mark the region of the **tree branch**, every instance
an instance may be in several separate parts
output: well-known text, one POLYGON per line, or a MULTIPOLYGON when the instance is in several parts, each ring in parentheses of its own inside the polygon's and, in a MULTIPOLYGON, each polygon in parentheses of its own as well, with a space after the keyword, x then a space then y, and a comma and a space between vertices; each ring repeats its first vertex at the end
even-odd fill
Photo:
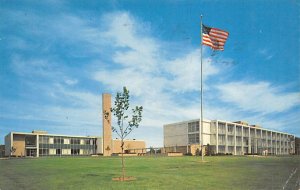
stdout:
POLYGON ((122 138, 118 131, 117 131, 115 127, 112 126, 113 132, 114 132, 121 138, 122 138))
POLYGON ((132 130, 128 132, 124 137, 125 138, 134 130, 132 130))
POLYGON ((124 132, 125 133, 126 133, 128 128, 130 127, 129 123, 124 132))

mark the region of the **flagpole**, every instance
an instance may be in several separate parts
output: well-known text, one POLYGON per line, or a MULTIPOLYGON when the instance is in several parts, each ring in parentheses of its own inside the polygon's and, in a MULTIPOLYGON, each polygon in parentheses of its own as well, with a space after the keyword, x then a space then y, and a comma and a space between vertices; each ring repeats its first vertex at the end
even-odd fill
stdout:
POLYGON ((202 48, 203 44, 202 46, 203 35, 202 26, 203 28, 202 23, 202 14, 201 14, 200 18, 201 32, 200 30, 201 38, 200 50, 201 58, 201 114, 200 119, 201 135, 201 160, 204 161, 204 146, 203 139, 204 141, 203 136, 203 63, 202 59, 203 55, 202 52, 202 48))

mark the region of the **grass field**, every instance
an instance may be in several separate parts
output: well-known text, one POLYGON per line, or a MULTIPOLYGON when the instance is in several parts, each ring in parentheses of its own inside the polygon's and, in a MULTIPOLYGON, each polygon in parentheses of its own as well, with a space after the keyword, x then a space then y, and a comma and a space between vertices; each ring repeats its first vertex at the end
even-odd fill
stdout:
POLYGON ((136 157, 126 158, 127 175, 136 177, 137 181, 130 181, 124 182, 112 181, 112 178, 120 176, 121 171, 120 166, 120 158, 116 157, 104 158, 105 157, 55 158, 20 159, 0 160, 0 190, 41 189, 139 189, 214 189, 274 189, 282 189, 284 185, 286 189, 293 189, 298 190, 299 186, 300 172, 300 157, 269 157, 265 158, 259 157, 205 157, 206 162, 202 164, 200 157, 190 157, 136 157), (297 169, 294 175, 290 174, 297 169), (288 185, 284 184, 288 179, 288 185))

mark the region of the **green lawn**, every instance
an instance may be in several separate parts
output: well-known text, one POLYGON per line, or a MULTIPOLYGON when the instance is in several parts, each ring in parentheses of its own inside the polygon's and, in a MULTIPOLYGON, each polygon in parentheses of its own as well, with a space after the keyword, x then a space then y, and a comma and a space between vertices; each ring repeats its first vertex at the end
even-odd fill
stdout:
POLYGON ((265 158, 259 157, 206 157, 205 160, 209 162, 202 163, 200 157, 187 157, 136 157, 126 158, 127 175, 136 177, 137 181, 132 181, 122 182, 112 181, 112 178, 120 176, 121 171, 120 166, 120 158, 116 157, 103 158, 105 157, 55 158, 18 159, 0 160, 0 189, 5 190, 14 189, 18 190, 23 189, 111 189, 171 189, 223 189, 281 189, 290 175, 292 171, 298 168, 296 173, 290 179, 286 189, 299 189, 300 170, 300 157, 269 157, 265 158))

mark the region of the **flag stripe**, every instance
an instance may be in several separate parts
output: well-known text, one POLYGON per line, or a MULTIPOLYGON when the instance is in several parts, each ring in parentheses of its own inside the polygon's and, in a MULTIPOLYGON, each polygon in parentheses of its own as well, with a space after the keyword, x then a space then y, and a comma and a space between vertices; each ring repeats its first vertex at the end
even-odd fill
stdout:
POLYGON ((227 36, 230 34, 228 32, 217 29, 216 28, 212 28, 211 32, 213 32, 217 33, 227 36))
POLYGON ((211 47, 214 49, 224 48, 224 46, 222 45, 214 45, 213 43, 207 42, 203 42, 203 44, 211 47))
POLYGON ((227 39, 229 35, 229 33, 223 30, 216 28, 211 28, 204 25, 201 26, 203 26, 202 31, 203 35, 202 36, 202 44, 205 45, 209 46, 213 49, 216 50, 224 50, 224 46, 227 39))
POLYGON ((214 49, 217 50, 224 50, 224 46, 214 46, 210 44, 202 43, 205 45, 209 46, 214 49))
POLYGON ((224 45, 214 45, 213 43, 205 41, 203 41, 203 44, 210 46, 214 48, 219 48, 217 47, 224 48, 224 45))
POLYGON ((215 42, 221 45, 224 45, 225 43, 225 41, 223 40, 219 40, 219 41, 213 38, 208 38, 210 37, 203 36, 203 41, 215 42))
POLYGON ((205 39, 204 37, 203 42, 203 43, 206 42, 206 43, 210 43, 216 46, 223 46, 226 44, 222 42, 220 42, 212 41, 208 39, 205 39))
POLYGON ((226 40, 227 38, 227 36, 221 35, 211 32, 209 35, 210 36, 220 39, 226 40))

